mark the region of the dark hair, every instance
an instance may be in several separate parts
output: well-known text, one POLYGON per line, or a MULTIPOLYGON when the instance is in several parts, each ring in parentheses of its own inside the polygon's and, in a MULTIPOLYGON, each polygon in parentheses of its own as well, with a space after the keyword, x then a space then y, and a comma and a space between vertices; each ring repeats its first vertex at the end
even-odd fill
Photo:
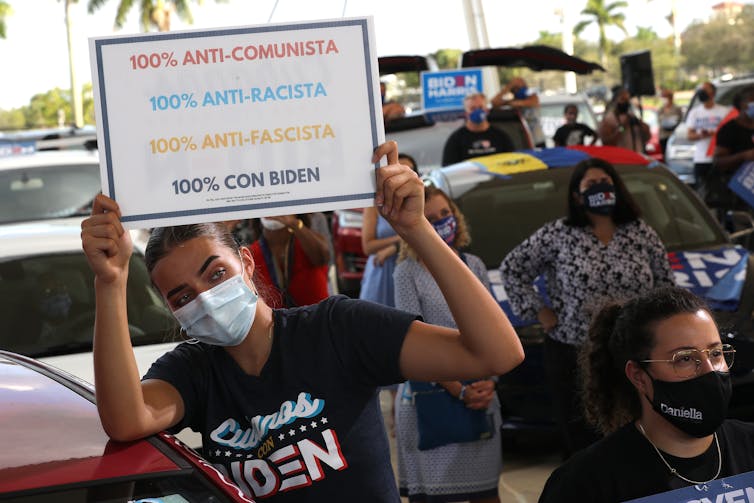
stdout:
POLYGON ((742 103, 747 97, 754 96, 754 86, 750 85, 745 87, 738 91, 734 97, 733 101, 733 105, 737 110, 742 111, 742 103))
POLYGON ((579 204, 574 196, 580 194, 580 184, 587 170, 591 168, 601 169, 613 179, 616 195, 616 206, 612 216, 614 223, 619 225, 633 221, 640 217, 640 211, 614 166, 605 160, 597 158, 589 158, 578 163, 575 167, 569 182, 567 207, 568 211, 565 224, 577 227, 584 227, 590 224, 589 220, 583 205, 579 204))
POLYGON ((233 236, 221 222, 211 223, 195 224, 156 228, 151 231, 145 251, 145 259, 147 270, 151 273, 157 263, 175 247, 189 240, 200 237, 209 237, 218 241, 238 253, 239 247, 233 236))
POLYGON ((637 391, 625 375, 625 366, 627 362, 647 359, 655 343, 654 329, 657 323, 674 315, 709 309, 702 299, 682 287, 666 287, 657 289, 623 303, 614 303, 604 306, 594 318, 590 327, 587 341, 580 355, 583 400, 587 420, 606 434, 641 416, 641 404, 637 391))
POLYGON ((400 153, 399 156, 399 162, 401 158, 402 159, 406 159, 409 160, 412 164, 411 168, 415 173, 419 174, 418 169, 418 164, 414 158, 410 155, 405 153, 400 153))
POLYGON ((565 114, 567 113, 569 109, 571 109, 575 110, 578 115, 578 106, 572 103, 565 105, 564 109, 563 110, 563 114, 565 114))

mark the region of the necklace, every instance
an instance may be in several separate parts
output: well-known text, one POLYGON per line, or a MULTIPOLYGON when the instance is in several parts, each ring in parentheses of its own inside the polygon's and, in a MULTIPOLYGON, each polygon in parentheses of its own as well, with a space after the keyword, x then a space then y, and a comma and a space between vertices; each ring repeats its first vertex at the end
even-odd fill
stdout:
POLYGON ((669 464, 655 444, 649 438, 640 422, 637 422, 638 427, 643 435, 649 442, 655 450, 662 461, 670 471, 670 473, 687 482, 694 485, 700 485, 705 484, 717 478, 721 471, 722 462, 721 453, 718 437, 716 431, 714 434, 714 439, 716 444, 718 457, 718 466, 716 474, 710 479, 706 481, 694 481, 683 476, 674 468, 669 464))

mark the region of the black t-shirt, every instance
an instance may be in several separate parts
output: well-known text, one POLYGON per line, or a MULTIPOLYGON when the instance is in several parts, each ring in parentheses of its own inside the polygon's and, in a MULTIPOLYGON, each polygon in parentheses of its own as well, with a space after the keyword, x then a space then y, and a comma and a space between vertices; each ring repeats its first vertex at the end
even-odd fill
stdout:
POLYGON ((557 129, 553 138, 554 142, 556 146, 583 145, 585 137, 592 137, 591 143, 597 136, 596 132, 591 128, 585 124, 581 123, 574 123, 572 124, 565 124, 557 129))
POLYGON ((754 130, 745 127, 739 124, 737 120, 731 120, 722 126, 717 133, 716 138, 716 144, 729 150, 730 154, 734 154, 754 148, 754 130))
POLYGON ((259 376, 250 376, 243 371, 223 348, 204 344, 181 344, 154 363, 143 379, 160 379, 170 383, 180 392, 185 408, 184 418, 171 431, 177 432, 187 426, 202 434, 205 457, 251 497, 278 502, 362 501, 366 494, 371 502, 399 502, 399 497, 391 465, 389 450, 378 399, 378 387, 402 381, 399 365, 399 355, 405 335, 415 316, 370 302, 353 300, 340 296, 329 298, 313 306, 274 311, 274 337, 270 355, 259 376))
POLYGON ((451 134, 446 141, 443 152, 442 166, 444 166, 462 161, 469 158, 503 152, 509 152, 514 150, 514 146, 508 135, 496 127, 490 126, 485 132, 473 132, 464 126, 462 126, 451 134))
MULTIPOLYGON (((672 474, 649 442, 632 422, 614 433, 578 453, 551 474, 539 499, 540 503, 566 502, 599 503, 616 503, 660 493, 691 485, 672 474)), ((717 431, 722 459, 722 467, 718 479, 754 470, 754 424, 727 419, 717 431)), ((692 480, 705 481, 714 475, 718 465, 717 448, 714 440, 708 450, 701 455, 693 458, 679 458, 663 452, 663 455, 669 464, 685 477, 692 480)))

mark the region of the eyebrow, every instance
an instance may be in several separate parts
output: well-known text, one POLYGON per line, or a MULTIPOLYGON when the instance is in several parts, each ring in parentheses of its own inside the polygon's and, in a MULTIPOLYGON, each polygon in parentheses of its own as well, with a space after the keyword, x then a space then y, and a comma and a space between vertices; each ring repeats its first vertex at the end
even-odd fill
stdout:
MULTIPOLYGON (((211 255, 213 256, 208 257, 199 269, 197 275, 201 275, 208 268, 212 261, 220 257, 216 255, 211 255)), ((167 293, 166 298, 169 298, 184 289, 187 285, 184 283, 171 290, 167 293)))
MULTIPOLYGON (((697 349, 695 346, 683 346, 675 348, 669 351, 670 353, 674 353, 678 351, 684 350, 697 349)), ((708 349, 716 347, 722 346, 725 344, 721 341, 719 342, 711 343, 707 345, 708 346, 704 349, 708 349)))

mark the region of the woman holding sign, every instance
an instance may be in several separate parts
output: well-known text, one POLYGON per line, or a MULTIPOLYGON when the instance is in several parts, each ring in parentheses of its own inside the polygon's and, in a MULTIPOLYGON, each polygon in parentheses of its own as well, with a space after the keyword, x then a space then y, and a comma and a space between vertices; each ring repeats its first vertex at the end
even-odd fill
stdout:
POLYGON ((103 195, 95 200, 91 217, 82 224, 83 247, 96 277, 95 378, 98 411, 106 432, 115 440, 132 440, 166 429, 177 431, 187 426, 202 433, 205 456, 251 497, 274 497, 273 501, 399 501, 377 394, 378 387, 408 379, 425 380, 471 379, 508 372, 523 360, 523 349, 512 327, 491 295, 439 236, 424 216, 423 184, 416 174, 398 163, 397 143, 389 141, 376 149, 373 162, 387 155, 388 165, 376 170, 376 203, 395 230, 417 252, 442 289, 459 330, 425 324, 409 314, 369 302, 334 297, 312 306, 274 311, 257 297, 253 282, 254 262, 247 248, 238 248, 221 225, 208 224, 156 229, 150 237, 146 258, 153 282, 194 344, 185 343, 160 358, 140 381, 130 343, 126 310, 126 283, 132 244, 120 222, 118 204, 103 195))
MULTIPOLYGON (((698 297, 683 288, 671 287, 656 290, 622 304, 605 306, 594 319, 581 360, 584 379, 584 400, 588 419, 609 436, 576 455, 553 473, 545 486, 539 502, 621 502, 694 485, 702 492, 695 492, 691 500, 721 501, 713 496, 727 491, 723 478, 754 470, 754 425, 725 419, 731 392, 730 372, 736 350, 722 341, 711 312, 698 297)), ((657 501, 689 501, 689 498, 658 498, 657 501)))

